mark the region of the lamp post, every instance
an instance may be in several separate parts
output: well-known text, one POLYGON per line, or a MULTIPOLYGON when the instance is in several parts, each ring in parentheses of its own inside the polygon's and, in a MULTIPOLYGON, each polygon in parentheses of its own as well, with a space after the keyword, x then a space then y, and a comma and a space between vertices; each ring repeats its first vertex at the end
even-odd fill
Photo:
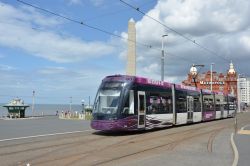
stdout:
POLYGON ((81 101, 82 105, 82 114, 86 113, 85 112, 85 104, 84 106, 85 102, 84 100, 81 101))
POLYGON ((237 83, 237 100, 238 110, 235 111, 235 119, 234 123, 235 129, 235 134, 236 134, 238 129, 237 122, 237 112, 240 112, 240 94, 241 96, 240 87, 240 75, 242 74, 238 74, 237 83))
POLYGON ((33 90, 32 97, 32 113, 34 118, 34 113, 35 109, 34 111, 35 98, 35 90, 33 90))
POLYGON ((237 83, 237 97, 238 95, 237 99, 238 103, 237 101, 238 107, 238 112, 241 112, 241 88, 242 90, 240 83, 240 78, 243 78, 241 76, 244 74, 238 74, 237 83))
POLYGON ((211 93, 213 89, 213 81, 212 83, 213 79, 213 73, 212 75, 213 71, 213 67, 214 63, 211 63, 211 69, 210 67, 211 70, 210 72, 211 76, 210 83, 211 89, 211 93))
POLYGON ((70 97, 70 113, 71 111, 72 99, 72 97, 70 97))
POLYGON ((169 36, 165 34, 166 35, 162 35, 162 51, 161 64, 161 81, 164 81, 164 37, 169 36))
POLYGON ((201 70, 201 67, 204 67, 204 65, 198 64, 193 64, 191 68, 190 69, 190 74, 191 74, 195 84, 196 89, 197 88, 196 77, 198 76, 200 69, 198 72, 196 67, 200 67, 201 70))

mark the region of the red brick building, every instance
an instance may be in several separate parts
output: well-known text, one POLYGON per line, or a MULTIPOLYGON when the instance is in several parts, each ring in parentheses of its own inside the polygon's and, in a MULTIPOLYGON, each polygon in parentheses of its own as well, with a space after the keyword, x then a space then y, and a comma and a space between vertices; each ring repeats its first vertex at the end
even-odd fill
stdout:
MULTIPOLYGON (((232 61, 230 64, 230 67, 226 74, 220 73, 215 72, 217 71, 213 71, 212 76, 212 90, 215 92, 223 92, 226 94, 232 94, 236 96, 237 96, 237 72, 236 74, 232 61)), ((189 73, 186 81, 185 79, 182 83, 187 86, 195 86, 195 82, 196 82, 196 86, 201 89, 211 89, 211 71, 208 71, 205 73, 200 74, 196 75, 194 83, 194 75, 192 75, 192 71, 191 70, 197 70, 193 68, 191 68, 190 73, 189 73)))

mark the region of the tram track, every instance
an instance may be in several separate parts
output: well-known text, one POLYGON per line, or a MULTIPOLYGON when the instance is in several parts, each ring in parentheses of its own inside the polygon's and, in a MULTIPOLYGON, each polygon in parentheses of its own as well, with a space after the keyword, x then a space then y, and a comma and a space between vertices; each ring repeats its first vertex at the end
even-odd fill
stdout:
MULTIPOLYGON (((173 141, 169 143, 160 145, 158 146, 147 149, 133 153, 122 156, 112 159, 98 163, 94 164, 89 164, 92 165, 100 165, 114 161, 121 159, 138 154, 146 152, 163 147, 168 146, 169 146, 168 150, 172 150, 179 144, 183 142, 192 138, 208 134, 210 134, 207 144, 207 150, 210 154, 212 152, 212 148, 213 142, 217 134, 218 134, 223 130, 228 128, 232 128, 233 125, 231 124, 232 125, 227 125, 211 131, 205 132, 198 134, 192 135, 194 136, 189 136, 177 141, 173 141)), ((194 128, 195 129, 186 130, 187 132, 190 131, 197 131, 198 128, 194 128)), ((71 165, 77 162, 78 161, 74 161, 66 165, 71 165)), ((167 134, 168 136, 179 133, 180 132, 174 132, 176 133, 168 134, 167 134)), ((214 124, 209 126, 210 127, 218 125, 218 123, 214 124)), ((199 128, 200 129, 204 129, 204 126, 200 127, 199 128)), ((247 121, 242 121, 242 123, 249 122, 247 121)), ((83 159, 87 157, 85 156, 83 156, 85 157, 80 159, 83 159)), ((187 133, 186 135, 190 134, 191 133, 187 133)), ((149 138, 147 139, 153 139, 151 138, 153 137, 149 138)), ((131 141, 134 143, 136 142, 131 141)), ((144 140, 145 142, 145 139, 144 140)))
MULTIPOLYGON (((8 141, 7 145, 6 142, 4 145, 1 141, 0 144, 0 149, 3 148, 13 148, 13 147, 15 148, 19 146, 21 146, 28 145, 32 143, 32 144, 39 143, 43 143, 44 141, 44 139, 40 139, 39 137, 35 138, 26 138, 24 142, 22 142, 22 139, 18 140, 16 140, 8 141)), ((72 134, 69 136, 64 137, 64 139, 68 139, 70 140, 80 137, 76 134, 72 134)), ((59 137, 55 135, 55 136, 52 137, 57 138, 59 137)), ((85 137, 88 135, 84 135, 81 137, 85 137)))
MULTIPOLYGON (((98 135, 91 133, 86 134, 88 135, 82 135, 83 138, 79 139, 78 140, 79 134, 74 135, 74 139, 66 143, 60 143, 66 140, 57 141, 53 139, 52 145, 47 146, 41 145, 36 145, 44 141, 34 142, 30 142, 29 148, 22 150, 4 153, 0 153, 0 156, 12 156, 21 155, 25 153, 30 153, 34 152, 35 154, 18 162, 22 164, 29 163, 33 165, 53 165, 53 163, 60 163, 63 165, 73 165, 81 162, 86 159, 90 158, 94 155, 101 156, 109 151, 116 150, 124 149, 124 147, 132 147, 140 145, 151 144, 153 140, 157 139, 162 142, 157 145, 153 145, 147 148, 136 151, 129 153, 123 154, 119 156, 110 157, 107 159, 100 159, 103 161, 94 162, 90 162, 86 165, 100 165, 127 158, 134 155, 137 155, 159 149, 162 147, 166 150, 173 150, 177 146, 186 140, 203 135, 209 134, 207 145, 207 151, 211 153, 212 149, 213 142, 217 134, 222 130, 226 128, 232 128, 233 123, 226 121, 231 119, 227 119, 221 121, 221 120, 203 123, 198 123, 198 127, 194 125, 188 125, 153 131, 149 131, 137 133, 132 133, 132 135, 124 134, 119 135, 106 134, 98 135), (213 130, 204 131, 208 125, 213 130), (104 145, 97 146, 103 141, 104 145), (184 139, 175 139, 181 137, 184 139), (66 152, 61 154, 60 151, 66 152), (220 126, 220 127, 215 127, 218 125, 220 126), (221 125, 224 125, 221 129, 221 125), (165 139, 159 139, 161 138, 167 138, 165 139), (223 124, 224 122, 228 122, 223 124), (190 129, 186 129, 190 127, 190 129)), ((22 145, 20 142, 19 146, 20 149, 24 148, 28 143, 27 141, 22 145)), ((0 151, 2 151, 2 147, 0 147, 0 151)), ((72 138, 71 136, 66 139, 72 138)), ((242 120, 241 123, 245 123, 242 120)), ((14 151, 14 146, 12 147, 14 151)))
MULTIPOLYGON (((39 155, 35 157, 27 159, 24 161, 21 162, 23 163, 32 162, 32 161, 37 159, 38 158, 45 157, 49 155, 54 153, 54 152, 68 147, 72 148, 84 145, 94 143, 92 142, 96 142, 100 140, 107 140, 115 136, 107 137, 103 136, 100 138, 99 139, 100 135, 98 135, 98 138, 93 139, 90 141, 81 141, 64 144, 59 144, 53 147, 58 147, 58 149, 55 149, 42 155, 39 155)), ((45 146, 47 147, 38 148, 35 150, 39 151, 43 149, 45 149, 54 148, 50 146, 45 146)), ((131 139, 132 138, 126 138, 128 139, 122 140, 121 141, 116 143, 116 144, 120 144, 123 140, 124 141, 131 139)), ((53 159, 50 161, 60 160, 61 158, 57 159, 53 159)), ((63 158, 67 158, 68 157, 70 158, 71 156, 67 156, 63 156, 63 158)), ((34 149, 27 149, 27 151, 31 151, 34 149)), ((72 156, 76 156, 77 156, 77 154, 73 154, 72 156)), ((84 137, 88 136, 90 135, 87 135, 84 137)), ((133 136, 136 137, 138 136, 133 136)), ((85 152, 88 153, 90 152, 85 152)), ((105 146, 104 148, 106 148, 105 146)), ((22 152, 24 152, 23 150, 22 152)))
MULTIPOLYGON (((11 155, 18 153, 22 153, 24 152, 40 150, 48 148, 59 147, 57 146, 72 145, 77 143, 70 141, 72 142, 63 143, 59 144, 55 143, 56 144, 50 143, 54 145, 45 146, 41 145, 38 145, 38 147, 28 148, 23 150, 10 152, 8 153, 0 153, 0 156, 11 155), (40 146, 42 147, 39 147, 40 146)), ((31 146, 31 144, 44 143, 44 144, 47 142, 45 142, 41 140, 41 141, 30 142, 22 143, 21 143, 17 145, 15 144, 11 147, 6 146, 5 148, 9 148, 7 149, 13 148, 14 150, 20 147, 17 146, 23 146, 27 145, 31 146)), ((97 141, 102 139, 104 138, 96 138, 94 139, 90 140, 92 141, 97 141)), ((79 142, 82 143, 87 143, 88 140, 83 140, 85 141, 79 142)), ((57 142, 56 140, 52 142, 57 142)), ((4 147, 0 147, 0 149, 2 148, 4 147)), ((71 139, 73 138, 68 138, 71 139)), ((79 137, 78 135, 77 137, 79 137)))
MULTIPOLYGON (((148 133, 146 133, 146 135, 151 135, 151 136, 145 139, 145 135, 144 136, 143 134, 144 138, 141 138, 140 135, 135 135, 137 136, 130 137, 124 140, 122 140, 114 144, 91 150, 92 151, 87 151, 83 153, 75 153, 70 155, 58 157, 59 158, 54 158, 50 160, 44 160, 41 162, 35 162, 36 165, 40 165, 47 164, 50 162, 53 162, 61 160, 70 160, 72 161, 67 164, 63 163, 66 165, 71 165, 78 162, 79 161, 89 157, 94 154, 97 153, 99 153, 103 151, 107 151, 109 149, 122 147, 127 146, 130 144, 135 144, 141 141, 149 141, 156 138, 157 137, 169 137, 172 135, 173 137, 173 135, 182 133, 182 137, 183 136, 183 131, 181 131, 178 132, 171 133, 165 134, 160 134, 160 136, 158 132, 155 136, 153 135, 152 137, 152 132, 148 133), (139 138, 139 140, 137 140, 133 141, 133 139, 139 138)), ((185 140, 186 140, 186 136, 184 140, 177 141, 171 140, 173 141, 167 144, 162 144, 158 146, 143 150, 144 151, 136 152, 135 154, 143 153, 144 152, 159 148, 163 146, 169 146, 170 151, 171 150, 180 143, 185 140)), ((197 130, 202 129, 204 129, 204 126, 202 126, 197 128, 186 130, 184 132, 186 133, 184 135, 190 135, 190 132, 197 132, 197 130)), ((214 131, 209 131, 201 134, 205 134, 213 132, 214 131)), ((210 125, 210 127, 213 126, 218 125, 217 122, 216 124, 210 125)), ((135 153, 128 155, 129 156, 134 154, 135 153)), ((127 156, 126 154, 125 156, 121 158, 123 158, 127 156)), ((164 130, 159 130, 162 131, 164 130)))
MULTIPOLYGON (((149 148, 139 151, 132 153, 122 156, 108 160, 93 164, 93 166, 96 166, 109 163, 117 160, 123 159, 127 157, 128 157, 142 153, 153 150, 160 148, 162 148, 166 146, 170 146, 172 145, 176 146, 176 145, 181 143, 182 142, 198 136, 204 135, 207 134, 215 132, 213 131, 208 131, 210 132, 205 132, 197 134, 187 137, 186 137, 182 139, 170 142, 165 144, 161 144, 157 146, 150 148, 149 148)), ((224 127, 216 130, 220 131, 226 128, 227 127, 224 127)), ((173 150, 173 148, 170 149, 173 150)), ((167 149, 169 149, 168 147, 167 149)))

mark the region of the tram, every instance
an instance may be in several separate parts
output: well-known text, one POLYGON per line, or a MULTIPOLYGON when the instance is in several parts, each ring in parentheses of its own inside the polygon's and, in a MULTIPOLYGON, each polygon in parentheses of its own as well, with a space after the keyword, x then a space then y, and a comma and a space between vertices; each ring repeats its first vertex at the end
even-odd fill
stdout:
POLYGON ((94 104, 93 113, 92 111, 93 118, 91 122, 91 127, 96 130, 107 131, 138 130, 144 130, 184 124, 208 121, 226 118, 235 116, 236 108, 236 97, 231 95, 226 95, 222 93, 211 92, 210 90, 200 89, 194 87, 181 85, 160 81, 135 76, 119 75, 114 75, 112 76, 108 76, 103 79, 96 96, 94 104))

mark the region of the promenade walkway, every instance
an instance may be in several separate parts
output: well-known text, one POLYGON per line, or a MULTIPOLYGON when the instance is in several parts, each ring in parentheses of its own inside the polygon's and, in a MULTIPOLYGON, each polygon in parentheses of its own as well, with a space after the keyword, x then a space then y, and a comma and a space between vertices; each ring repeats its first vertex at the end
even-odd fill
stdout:
MULTIPOLYGON (((238 130, 236 134, 234 136, 234 140, 236 147, 235 156, 235 160, 236 158, 237 162, 235 162, 233 166, 249 166, 250 164, 250 119, 243 125, 245 126, 238 126, 238 130)), ((248 107, 245 112, 238 113, 240 114, 238 115, 250 114, 250 108, 248 107)))

